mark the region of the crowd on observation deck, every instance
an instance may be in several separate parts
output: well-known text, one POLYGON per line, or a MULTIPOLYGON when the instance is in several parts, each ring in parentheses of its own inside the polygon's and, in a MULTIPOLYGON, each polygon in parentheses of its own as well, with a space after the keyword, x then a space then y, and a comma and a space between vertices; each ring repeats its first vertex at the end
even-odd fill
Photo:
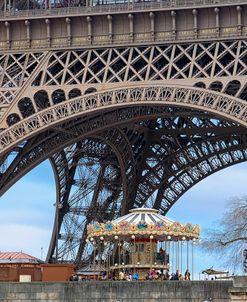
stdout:
POLYGON ((39 9, 59 8, 74 7, 92 6, 105 5, 119 5, 128 4, 154 2, 163 2, 166 0, 161 0, 157 1, 153 0, 28 0, 30 1, 22 0, 14 0, 16 1, 10 0, 6 0, 1 3, 0 4, 0 10, 4 10, 8 11, 11 10, 19 11, 17 10, 39 9))

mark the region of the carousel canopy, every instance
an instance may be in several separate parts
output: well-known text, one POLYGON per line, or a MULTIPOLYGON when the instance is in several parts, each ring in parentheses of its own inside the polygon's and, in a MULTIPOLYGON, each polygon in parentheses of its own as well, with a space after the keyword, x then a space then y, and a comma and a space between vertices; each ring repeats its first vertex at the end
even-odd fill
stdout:
POLYGON ((142 238, 152 238, 156 240, 187 240, 198 239, 200 234, 200 229, 198 225, 193 226, 192 224, 188 223, 184 225, 174 221, 160 214, 158 210, 147 208, 139 208, 130 210, 130 213, 112 221, 108 221, 105 223, 96 223, 88 225, 88 238, 91 242, 99 240, 113 240, 119 239, 128 241, 133 239, 142 238))
POLYGON ((129 223, 132 224, 137 224, 141 221, 144 222, 149 225, 154 225, 160 222, 162 222, 167 225, 171 225, 174 221, 166 217, 161 215, 158 210, 149 208, 135 208, 137 209, 132 209, 129 214, 123 216, 111 222, 115 225, 119 224, 124 221, 129 223))

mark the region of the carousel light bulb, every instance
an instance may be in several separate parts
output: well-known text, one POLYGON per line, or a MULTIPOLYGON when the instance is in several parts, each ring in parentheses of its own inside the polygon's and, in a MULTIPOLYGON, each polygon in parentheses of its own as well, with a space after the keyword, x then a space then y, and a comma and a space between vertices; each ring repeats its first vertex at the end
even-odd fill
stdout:
POLYGON ((137 262, 137 265, 141 264, 139 263, 141 262, 137 262))
POLYGON ((150 235, 150 236, 151 241, 154 237, 153 235, 150 235))
POLYGON ((170 234, 167 238, 169 241, 171 238, 170 234))
POLYGON ((115 263, 115 266, 117 266, 117 263, 115 263))
POLYGON ((94 240, 93 236, 92 238, 91 236, 90 241, 93 242, 94 240))
POLYGON ((102 237, 101 235, 100 240, 103 241, 104 239, 103 235, 102 237))
POLYGON ((182 240, 186 240, 186 239, 183 235, 182 240))
POLYGON ((191 239, 195 242, 196 240, 196 238, 191 239))
POLYGON ((131 238, 134 239, 135 239, 135 235, 132 235, 131 238))
POLYGON ((157 262, 155 262, 154 265, 157 265, 157 262))
POLYGON ((122 265, 124 265, 124 262, 122 262, 122 265))
POLYGON ((114 239, 117 240, 118 238, 117 234, 116 236, 115 234, 114 239))

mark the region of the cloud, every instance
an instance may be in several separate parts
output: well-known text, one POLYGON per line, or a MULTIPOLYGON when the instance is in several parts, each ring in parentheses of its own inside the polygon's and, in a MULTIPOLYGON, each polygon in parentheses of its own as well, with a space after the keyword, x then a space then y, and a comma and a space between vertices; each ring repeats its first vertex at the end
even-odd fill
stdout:
POLYGON ((41 258, 41 249, 42 247, 45 255, 48 249, 49 242, 51 235, 51 230, 44 228, 34 226, 30 227, 29 225, 12 223, 7 224, 0 224, 0 232, 1 236, 0 249, 2 251, 22 251, 26 253, 30 254, 39 258, 41 258))
MULTIPOLYGON (((33 176, 34 172, 30 173, 20 180, 12 187, 1 197, 0 206, 0 223, 21 223, 25 222, 26 224, 35 225, 42 225, 46 228, 47 226, 50 227, 53 221, 54 217, 55 209, 54 205, 56 197, 55 195, 56 189, 55 191, 54 181, 51 181, 52 175, 48 176, 47 171, 43 178, 46 179, 46 182, 41 182, 37 180, 33 176)), ((36 172, 40 178, 39 168, 36 172)))
POLYGON ((0 231, 1 237, 0 246, 0 250, 9 251, 18 251, 22 250, 35 256, 40 257, 41 255, 41 247, 44 247, 44 256, 47 251, 50 241, 54 218, 55 208, 53 205, 55 201, 55 189, 53 173, 48 162, 45 162, 22 178, 1 197, 0 206, 0 231))
POLYGON ((185 222, 189 219, 195 222, 204 224, 204 222, 208 225, 221 217, 224 212, 227 202, 233 198, 247 195, 246 185, 247 181, 247 162, 242 164, 239 164, 216 173, 201 181, 184 194, 175 204, 168 213, 168 216, 176 220, 181 219, 185 222))
POLYGON ((44 183, 36 182, 30 178, 24 178, 17 182, 9 191, 5 193, 1 199, 1 203, 10 203, 20 208, 24 204, 26 204, 37 207, 38 206, 45 206, 50 204, 52 205, 55 201, 55 186, 54 186, 48 182, 44 183))

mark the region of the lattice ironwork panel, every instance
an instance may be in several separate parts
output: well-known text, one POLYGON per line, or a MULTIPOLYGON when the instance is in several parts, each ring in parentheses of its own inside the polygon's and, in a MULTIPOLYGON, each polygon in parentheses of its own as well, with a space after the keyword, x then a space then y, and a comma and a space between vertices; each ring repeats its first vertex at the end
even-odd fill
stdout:
POLYGON ((25 84, 27 80, 28 80, 42 60, 44 56, 44 53, 26 53, 22 54, 12 54, 0 55, 0 102, 1 106, 6 106, 11 103, 18 92, 25 84))
POLYGON ((247 64, 246 60, 247 44, 246 40, 235 41, 223 42, 180 44, 139 47, 62 51, 56 52, 20 55, 8 55, 2 56, 1 62, 2 73, 0 93, 2 97, 0 105, 5 106, 12 102, 14 97, 17 106, 14 111, 26 115, 43 109, 57 103, 88 93, 107 88, 101 84, 108 84, 110 88, 120 84, 124 86, 136 82, 145 82, 176 81, 180 85, 195 86, 223 92, 247 100, 247 90, 245 77, 247 73, 247 64), (28 106, 32 107, 32 111, 26 112, 28 106), (16 93, 22 88, 19 94, 16 93))
POLYGON ((241 41, 221 42, 186 44, 179 44, 159 46, 119 48, 107 49, 58 52, 54 53, 50 58, 46 69, 40 73, 33 83, 33 85, 72 85, 113 82, 150 81, 173 79, 179 79, 239 76, 246 75, 246 61, 247 41, 241 41))

